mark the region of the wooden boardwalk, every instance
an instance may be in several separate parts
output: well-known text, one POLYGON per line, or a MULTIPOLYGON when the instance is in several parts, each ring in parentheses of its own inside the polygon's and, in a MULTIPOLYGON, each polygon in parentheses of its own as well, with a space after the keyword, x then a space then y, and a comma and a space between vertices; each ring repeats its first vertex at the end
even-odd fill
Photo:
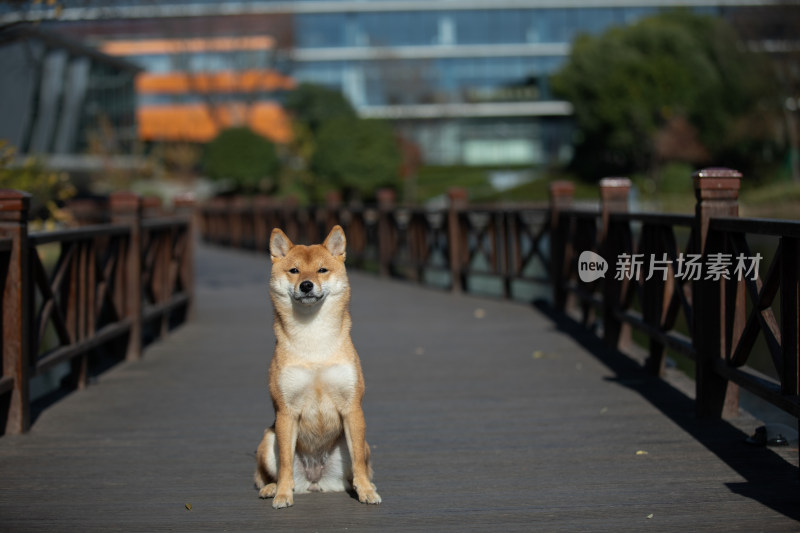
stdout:
POLYGON ((368 382, 365 409, 382 506, 363 506, 346 493, 299 495, 292 509, 276 511, 253 488, 254 451, 263 430, 273 417, 266 386, 266 372, 273 342, 266 283, 268 266, 264 256, 200 246, 197 252, 197 299, 194 319, 163 341, 150 347, 141 361, 117 365, 85 390, 74 393, 43 412, 28 435, 0 437, 0 531, 476 531, 800 531, 800 483, 797 478, 797 450, 750 448, 742 441, 760 422, 744 416, 732 423, 695 421, 692 401, 675 385, 649 377, 628 359, 606 351, 545 311, 527 305, 457 296, 352 272, 354 336, 368 382))

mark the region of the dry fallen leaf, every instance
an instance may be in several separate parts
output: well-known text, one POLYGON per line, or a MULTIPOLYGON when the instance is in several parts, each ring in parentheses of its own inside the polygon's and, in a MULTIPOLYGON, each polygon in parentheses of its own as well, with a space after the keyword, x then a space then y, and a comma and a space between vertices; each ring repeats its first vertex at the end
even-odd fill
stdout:
POLYGON ((643 450, 638 450, 636 453, 637 456, 646 455, 648 455, 648 452, 643 450))
POLYGON ((545 353, 541 351, 538 350, 533 352, 533 358, 536 359, 540 359, 545 357, 545 353))
POLYGON ((186 503, 185 506, 186 509, 190 511, 192 510, 192 504, 190 503, 186 503))
POLYGON ((650 514, 645 518, 649 519, 652 519, 654 515, 655 514, 650 513, 652 514, 650 514))

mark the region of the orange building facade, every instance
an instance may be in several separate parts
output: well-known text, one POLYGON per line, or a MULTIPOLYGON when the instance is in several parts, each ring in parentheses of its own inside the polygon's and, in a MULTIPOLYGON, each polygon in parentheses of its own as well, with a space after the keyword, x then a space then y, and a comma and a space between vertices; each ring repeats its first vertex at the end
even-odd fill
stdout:
POLYGON ((296 86, 293 79, 280 73, 273 68, 275 41, 269 36, 247 36, 249 37, 163 38, 105 41, 100 48, 105 54, 124 58, 142 65, 145 70, 136 78, 138 135, 140 140, 148 142, 189 142, 204 143, 213 139, 223 128, 246 126, 276 143, 287 143, 291 138, 291 122, 279 102, 280 94, 296 86))

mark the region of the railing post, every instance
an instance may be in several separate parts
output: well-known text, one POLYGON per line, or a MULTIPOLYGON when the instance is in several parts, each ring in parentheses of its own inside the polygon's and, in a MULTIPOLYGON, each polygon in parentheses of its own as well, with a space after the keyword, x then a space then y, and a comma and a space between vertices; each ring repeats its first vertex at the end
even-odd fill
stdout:
POLYGON ((142 200, 136 193, 121 191, 110 194, 110 202, 112 223, 127 225, 130 229, 130 234, 125 265, 125 274, 124 278, 125 288, 125 314, 131 324, 126 357, 127 361, 141 358, 142 348, 142 237, 141 224, 143 205, 142 200))
POLYGON ((152 195, 149 195, 141 197, 141 217, 146 218, 157 218, 163 215, 163 202, 159 196, 152 195))
POLYGON ((248 198, 243 196, 235 196, 229 199, 228 205, 231 223, 230 228, 230 246, 234 248, 245 248, 246 214, 250 203, 248 198))
POLYGON ((108 214, 108 207, 105 199, 95 198, 72 198, 66 202, 66 208, 73 222, 79 226, 85 226, 106 223, 108 214))
POLYGON ((462 234, 460 219, 460 211, 467 207, 468 197, 466 189, 458 187, 453 187, 448 190, 449 205, 448 208, 448 227, 449 259, 451 275, 451 288, 452 292, 457 293, 462 292, 466 286, 466 280, 463 274, 462 267, 464 250, 466 235, 462 234))
POLYGON ((601 215, 602 219, 601 242, 607 240, 610 217, 612 213, 627 213, 629 210, 629 195, 631 187, 631 183, 630 179, 622 177, 608 177, 600 180, 599 184, 601 203, 601 215))
POLYGON ((602 221, 599 249, 601 254, 610 266, 603 283, 603 337, 606 344, 614 348, 626 348, 630 341, 631 327, 617 318, 615 312, 620 306, 623 293, 628 283, 615 279, 614 270, 617 255, 621 252, 620 248, 625 245, 624 240, 626 236, 622 234, 623 228, 616 223, 612 224, 610 216, 614 213, 626 213, 630 210, 628 204, 631 182, 628 178, 616 177, 608 177, 600 180, 601 215, 602 221))
POLYGON ((560 212, 564 209, 569 208, 572 204, 575 188, 574 184, 568 181, 554 181, 549 185, 550 231, 551 280, 553 291, 553 306, 558 311, 563 312, 566 307, 567 292, 565 288, 566 277, 568 273, 569 264, 566 257, 568 228, 561 224, 560 212))
POLYGON ((284 225, 283 230, 290 239, 296 244, 300 242, 301 236, 301 213, 298 204, 299 202, 296 196, 292 195, 285 198, 282 204, 282 213, 280 218, 284 221, 284 225))
POLYGON ((342 224, 340 213, 341 211, 343 200, 341 191, 335 190, 337 191, 329 191, 325 196, 325 235, 337 224, 342 224))
POLYGON ((377 199, 379 212, 378 227, 378 248, 380 276, 389 276, 391 272, 390 267, 394 250, 394 237, 393 224, 391 220, 391 212, 395 206, 395 191, 392 189, 385 188, 377 191, 377 199))
POLYGON ((781 285, 780 298, 781 320, 781 346, 783 358, 783 365, 782 394, 789 396, 800 396, 800 319, 798 311, 800 307, 800 239, 783 236, 781 240, 781 285))
POLYGON ((179 269, 179 276, 183 283, 183 289, 187 294, 189 298, 186 310, 186 317, 187 321, 193 314, 194 306, 194 254, 195 240, 197 239, 196 230, 197 205, 193 194, 187 193, 175 197, 173 201, 174 210, 176 215, 186 218, 188 225, 185 238, 186 238, 185 246, 179 269))
POLYGON ((271 197, 261 194, 254 197, 252 204, 253 216, 254 249, 259 252, 265 253, 268 251, 270 234, 272 228, 269 227, 268 214, 267 212, 272 204, 271 197))
POLYGON ((227 201, 225 197, 215 197, 210 201, 211 213, 209 220, 209 230, 210 242, 217 245, 229 245, 230 228, 227 201))
MULTIPOLYGON (((693 281, 694 344, 697 356, 696 367, 696 410, 699 417, 726 418, 738 417, 738 387, 716 373, 713 368, 725 358, 727 333, 741 327, 739 323, 744 317, 744 301, 740 307, 737 301, 726 302, 726 293, 723 281, 701 279, 693 281)), ((693 176, 696 199, 695 239, 705 263, 709 253, 722 251, 723 245, 718 236, 709 231, 709 223, 712 217, 727 216, 738 216, 738 193, 742 176, 738 171, 721 168, 711 168, 696 172, 693 176)))
POLYGON ((4 280, 2 319, 2 355, 3 371, 2 376, 13 379, 5 422, 5 434, 17 434, 26 432, 30 426, 29 382, 31 361, 30 346, 30 316, 32 300, 29 262, 30 252, 28 247, 27 222, 30 203, 30 195, 16 190, 0 189, 0 238, 12 238, 12 245, 8 267, 4 280))

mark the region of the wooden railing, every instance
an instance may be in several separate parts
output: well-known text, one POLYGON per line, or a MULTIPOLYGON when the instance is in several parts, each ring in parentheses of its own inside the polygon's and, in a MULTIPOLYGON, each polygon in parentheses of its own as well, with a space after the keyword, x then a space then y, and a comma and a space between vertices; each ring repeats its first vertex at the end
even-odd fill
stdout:
POLYGON ((551 184, 549 206, 469 206, 462 190, 451 190, 449 207, 437 209, 395 206, 391 192, 383 191, 376 206, 344 206, 334 203, 309 209, 267 199, 217 199, 201 210, 204 238, 209 242, 266 251, 271 227, 281 227, 297 243, 319 243, 333 224, 342 224, 348 236, 348 263, 390 275, 460 291, 479 292, 490 286, 497 295, 519 298, 519 285, 543 287, 556 310, 573 315, 613 347, 631 351, 632 330, 646 339, 646 368, 655 375, 663 372, 668 349, 695 361, 697 415, 707 417, 733 416, 738 409, 738 386, 744 387, 794 416, 800 418, 798 324, 800 265, 800 222, 737 218, 740 173, 726 169, 706 169, 693 175, 696 196, 695 215, 628 213, 629 180, 622 178, 601 179, 599 208, 572 208, 574 188, 568 181, 551 184), (579 256, 591 250, 607 262, 605 275, 589 282, 581 280, 579 256), (773 368, 757 370, 747 365, 755 340, 765 338, 773 368), (746 239, 773 235, 780 243, 765 250, 758 269, 749 270, 756 256, 746 239), (724 275, 718 272, 722 261, 728 261, 724 275))
POLYGON ((0 377, 0 418, 5 418, 5 433, 25 432, 30 424, 29 380, 65 362, 70 364, 74 383, 79 389, 87 384, 90 358, 99 347, 110 347, 129 359, 140 358, 143 342, 163 336, 171 326, 184 320, 190 308, 193 294, 191 232, 192 202, 184 199, 176 203, 175 217, 143 218, 144 201, 132 193, 114 193, 110 199, 110 222, 56 231, 28 233, 27 221, 29 195, 18 191, 0 190, 0 280, 4 287, 3 301, 2 370, 0 377))

